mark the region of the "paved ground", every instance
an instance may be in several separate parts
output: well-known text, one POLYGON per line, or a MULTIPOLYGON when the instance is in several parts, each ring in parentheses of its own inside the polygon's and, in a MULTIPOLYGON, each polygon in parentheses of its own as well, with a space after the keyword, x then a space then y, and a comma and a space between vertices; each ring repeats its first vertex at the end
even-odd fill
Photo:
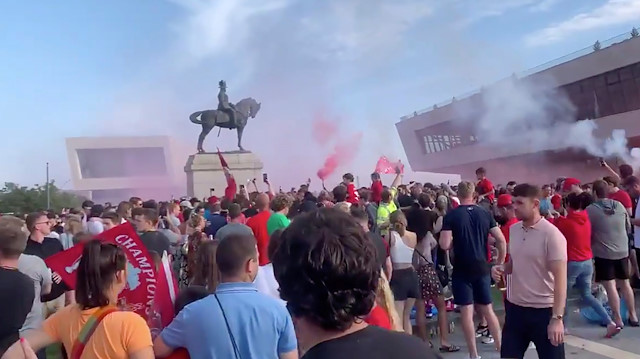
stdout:
MULTIPOLYGON (((566 339, 565 352, 567 358, 596 359, 612 358, 617 359, 640 359, 640 328, 627 327, 617 336, 611 339, 603 339, 604 328, 587 323, 576 310, 573 306, 571 312, 567 317, 567 328, 570 334, 566 339)), ((451 342, 461 347, 461 351, 457 353, 444 354, 445 359, 458 359, 469 358, 463 335, 458 323, 451 337, 451 342)), ((478 341, 478 348, 483 359, 501 358, 495 350, 493 344, 483 344, 478 341)), ((525 359, 539 358, 535 350, 531 348, 527 351, 525 359)), ((640 292, 636 291, 636 308, 640 308, 640 292)), ((500 308, 496 311, 502 316, 500 308)))

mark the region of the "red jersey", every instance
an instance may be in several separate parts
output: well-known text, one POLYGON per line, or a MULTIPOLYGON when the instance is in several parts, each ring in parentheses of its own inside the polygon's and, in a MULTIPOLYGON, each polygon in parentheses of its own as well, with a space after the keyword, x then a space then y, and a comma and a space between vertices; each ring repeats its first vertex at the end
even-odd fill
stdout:
MULTIPOLYGON (((484 178, 478 182, 476 188, 477 186, 478 193, 481 195, 494 191, 494 187, 491 181, 486 178, 484 178)), ((491 202, 492 204, 495 198, 495 193, 486 196, 485 198, 491 202)))
POLYGON ((558 211, 562 206, 562 196, 556 193, 551 198, 551 200, 550 200, 553 206, 554 210, 558 211))
POLYGON ((377 326, 391 331, 391 324, 388 313, 381 307, 376 304, 369 314, 365 319, 365 322, 371 325, 377 326))
MULTIPOLYGON (((510 227, 519 221, 515 218, 511 218, 503 225, 500 228, 505 238, 507 244, 507 248, 508 250, 509 238, 509 233, 510 227)), ((509 258, 509 254, 507 253, 505 260, 505 263, 509 258)))
POLYGON ((225 189, 225 196, 227 200, 232 201, 234 199, 237 192, 237 185, 234 177, 232 176, 227 176, 227 186, 225 189))
POLYGON ((347 197, 346 201, 352 204, 352 205, 356 205, 359 204, 359 200, 360 200, 358 192, 356 189, 355 185, 353 183, 349 183, 348 185, 347 183, 347 197))
POLYGON ((567 217, 559 217, 554 221, 554 225, 557 227, 567 240, 567 257, 568 261, 578 262, 592 259, 593 257, 591 246, 591 224, 588 215, 586 211, 580 211, 578 212, 572 211, 568 213, 567 217))
POLYGON ((381 201, 381 195, 383 191, 383 187, 382 182, 381 180, 376 180, 375 182, 374 180, 371 186, 371 202, 378 203, 381 201))
POLYGON ((632 201, 629 194, 626 191, 622 190, 618 190, 617 192, 609 194, 608 198, 619 202, 623 205, 625 209, 634 207, 633 206, 632 201))
POLYGON ((271 261, 268 256, 268 245, 270 237, 267 230, 267 222, 272 213, 268 210, 260 212, 254 216, 250 217, 247 221, 246 225, 250 227, 253 232, 256 241, 259 258, 259 265, 262 266, 267 264, 271 261))

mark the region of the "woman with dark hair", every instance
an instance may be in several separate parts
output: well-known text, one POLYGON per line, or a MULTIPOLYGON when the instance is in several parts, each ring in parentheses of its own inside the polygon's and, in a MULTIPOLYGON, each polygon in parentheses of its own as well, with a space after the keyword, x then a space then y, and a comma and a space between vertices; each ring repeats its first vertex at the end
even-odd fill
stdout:
POLYGON ((220 276, 216 260, 216 254, 219 242, 217 241, 206 241, 200 244, 197 250, 195 261, 195 266, 191 285, 204 287, 209 293, 213 293, 216 289, 220 281, 220 276))
MULTIPOLYGON (((127 261, 124 251, 117 245, 91 241, 85 245, 77 270, 76 299, 77 304, 65 307, 47 319, 44 323, 42 329, 30 332, 25 338, 35 351, 54 343, 62 342, 70 359, 89 358, 114 358, 149 359, 154 358, 150 331, 144 319, 134 312, 118 311, 117 306, 118 295, 127 286, 127 261)), ((15 343, 6 354, 6 358, 22 357, 22 349, 19 343, 15 343)))

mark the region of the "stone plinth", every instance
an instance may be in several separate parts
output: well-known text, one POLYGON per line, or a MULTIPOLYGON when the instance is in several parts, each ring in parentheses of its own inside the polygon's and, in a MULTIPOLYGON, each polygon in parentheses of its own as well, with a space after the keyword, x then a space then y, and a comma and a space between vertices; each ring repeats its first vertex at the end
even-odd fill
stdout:
MULTIPOLYGON (((202 153, 189 156, 188 160, 184 168, 187 178, 187 195, 199 198, 206 198, 210 196, 210 189, 215 188, 214 195, 221 197, 224 195, 224 190, 227 185, 223 170, 217 153, 202 153)), ((247 186, 247 180, 256 179, 261 182, 263 165, 258 156, 250 152, 241 152, 236 151, 221 153, 229 166, 230 173, 235 177, 238 186, 243 185, 247 186)))

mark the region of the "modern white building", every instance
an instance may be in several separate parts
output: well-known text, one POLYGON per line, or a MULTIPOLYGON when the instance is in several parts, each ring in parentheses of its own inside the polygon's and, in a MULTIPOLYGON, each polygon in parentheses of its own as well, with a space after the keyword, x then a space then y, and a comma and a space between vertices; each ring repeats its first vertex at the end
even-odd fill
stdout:
MULTIPOLYGON (((476 119, 485 114, 486 95, 491 86, 468 95, 454 97, 455 101, 448 101, 403 117, 396 127, 412 170, 461 174, 466 179, 475 178, 474 172, 479 167, 486 168, 494 182, 513 180, 520 182, 535 179, 538 183, 549 182, 561 175, 587 180, 603 176, 598 159, 583 152, 560 148, 551 148, 547 150, 528 150, 526 133, 520 134, 524 143, 519 150, 488 143, 481 136, 476 119), (473 119, 460 125, 461 115, 473 119)), ((575 121, 591 119, 597 124, 596 136, 601 139, 608 137, 616 129, 625 130, 629 148, 640 147, 640 37, 625 34, 530 70, 515 77, 516 81, 534 83, 542 79, 559 94, 568 99, 575 110, 575 121)))
POLYGON ((100 203, 108 201, 115 203, 133 196, 163 200, 184 195, 186 191, 185 176, 181 166, 185 159, 176 158, 177 153, 170 137, 166 136, 136 136, 134 137, 75 137, 66 139, 67 153, 71 171, 71 178, 74 190, 88 192, 92 200, 100 203))

